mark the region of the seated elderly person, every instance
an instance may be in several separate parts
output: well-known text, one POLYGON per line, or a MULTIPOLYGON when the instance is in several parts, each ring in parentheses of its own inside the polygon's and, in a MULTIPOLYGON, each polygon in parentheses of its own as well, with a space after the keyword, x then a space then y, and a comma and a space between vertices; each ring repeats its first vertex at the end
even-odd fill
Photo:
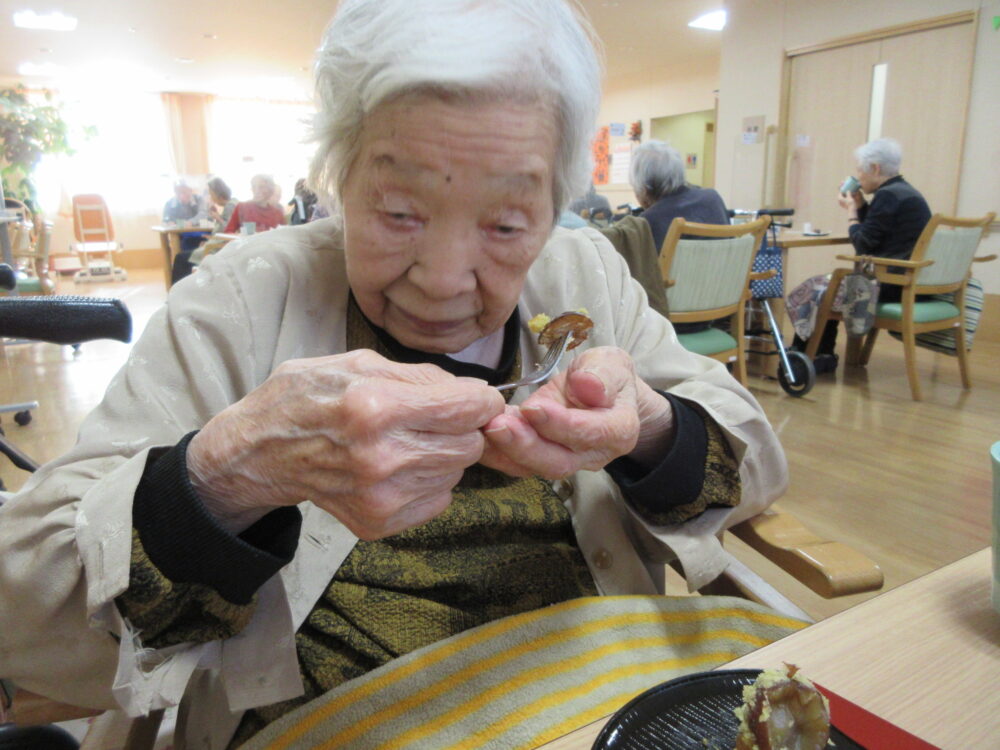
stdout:
POLYGON ((600 102, 600 67, 584 23, 567 2, 466 1, 457 8, 428 0, 344 0, 324 37, 317 66, 318 144, 309 184, 326 188, 334 217, 231 242, 169 293, 68 454, 42 468, 19 494, 0 507, 0 672, 27 688, 67 703, 142 712, 183 701, 178 730, 184 747, 233 748, 293 709, 414 651, 493 620, 596 594, 656 594, 650 567, 672 557, 671 536, 693 586, 721 572, 720 529, 759 512, 785 489, 784 453, 757 402, 717 362, 683 350, 665 318, 653 314, 618 254, 597 231, 554 228, 559 212, 587 180, 589 140, 600 102), (592 333, 547 383, 500 392, 497 387, 531 373, 544 353, 528 324, 535 315, 583 308, 593 320, 592 333))
MULTIPOLYGON (((684 165, 678 151, 662 141, 651 140, 633 150, 630 168, 630 183, 643 209, 639 216, 625 216, 610 226, 601 230, 625 259, 633 276, 643 287, 653 308, 664 316, 668 315, 668 306, 658 259, 670 225, 675 218, 683 218, 689 221, 711 224, 730 224, 722 197, 715 190, 702 188, 685 183, 684 165)), ((711 322, 678 324, 678 330, 693 332, 708 328, 711 322)))
POLYGON ((217 176, 210 179, 207 184, 209 199, 208 217, 213 221, 215 233, 222 232, 227 225, 238 204, 232 196, 231 190, 224 180, 217 176))
MULTIPOLYGON (((840 193, 838 199, 840 206, 847 211, 848 233, 857 254, 908 260, 919 237, 931 217, 929 206, 920 192, 904 180, 900 172, 902 153, 900 144, 891 138, 880 138, 858 147, 855 152, 857 188, 849 194, 840 193), (872 196, 871 202, 865 201, 864 194, 872 196)), ((808 340, 813 334, 818 305, 828 285, 829 276, 817 276, 801 284, 788 295, 788 310, 796 332, 793 348, 804 352, 808 340)), ((835 371, 838 359, 835 350, 838 324, 830 320, 822 332, 815 360, 816 373, 835 371)), ((901 300, 902 286, 884 285, 879 290, 879 302, 897 302, 901 300)))
POLYGON ((593 221, 602 220, 606 222, 610 221, 613 213, 608 198, 597 193, 595 185, 591 182, 586 193, 572 201, 566 210, 571 213, 584 218, 584 212, 587 218, 593 221))
POLYGON ((643 210, 641 216, 649 223, 657 253, 661 249, 669 227, 674 219, 680 217, 689 221, 710 224, 729 224, 725 202, 715 190, 686 183, 684 163, 679 152, 664 141, 650 140, 636 148, 632 153, 630 168, 630 183, 643 210))
MULTIPOLYGON (((164 224, 182 224, 199 222, 208 215, 203 201, 185 181, 179 179, 174 186, 174 196, 165 204, 162 217, 164 224)), ((175 283, 190 274, 192 270, 191 257, 192 253, 204 239, 205 233, 202 231, 179 234, 180 252, 174 257, 171 275, 171 283, 175 283)))
POLYGON ((272 176, 264 174, 257 174, 251 180, 252 200, 238 203, 235 208, 224 230, 225 234, 240 232, 244 225, 252 224, 254 233, 269 230, 285 223, 285 214, 278 202, 279 191, 272 176))

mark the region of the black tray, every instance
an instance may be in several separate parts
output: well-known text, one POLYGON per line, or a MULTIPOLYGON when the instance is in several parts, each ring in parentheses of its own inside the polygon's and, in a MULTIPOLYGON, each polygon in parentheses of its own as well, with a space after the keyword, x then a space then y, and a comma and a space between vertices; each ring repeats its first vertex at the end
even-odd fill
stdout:
MULTIPOLYGON (((761 670, 725 670, 691 674, 658 685, 637 696, 619 710, 604 727, 593 745, 593 750, 731 750, 735 745, 739 723, 733 711, 742 704, 742 689, 755 681, 761 670)), ((856 743, 832 726, 831 737, 837 750, 865 750, 856 743)))

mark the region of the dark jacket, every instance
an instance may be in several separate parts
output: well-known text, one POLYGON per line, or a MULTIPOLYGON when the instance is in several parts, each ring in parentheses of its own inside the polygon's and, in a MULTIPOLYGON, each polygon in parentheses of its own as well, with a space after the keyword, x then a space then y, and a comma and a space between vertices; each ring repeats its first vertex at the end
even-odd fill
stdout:
POLYGON ((904 260, 909 259, 916 241, 931 217, 929 206, 921 194, 899 175, 886 181, 875 191, 871 203, 861 206, 858 211, 859 223, 852 223, 849 227, 849 235, 857 254, 904 260))
POLYGON ((626 261, 632 277, 640 283, 646 292, 650 306, 664 317, 668 317, 668 309, 666 295, 658 260, 660 246, 654 243, 649 223, 641 217, 627 216, 608 227, 599 229, 611 242, 626 261))
POLYGON ((642 217, 649 223, 657 252, 661 250, 664 239, 673 220, 680 217, 688 221, 702 223, 728 225, 729 221, 723 199, 714 189, 686 185, 677 191, 662 198, 643 212, 642 217))

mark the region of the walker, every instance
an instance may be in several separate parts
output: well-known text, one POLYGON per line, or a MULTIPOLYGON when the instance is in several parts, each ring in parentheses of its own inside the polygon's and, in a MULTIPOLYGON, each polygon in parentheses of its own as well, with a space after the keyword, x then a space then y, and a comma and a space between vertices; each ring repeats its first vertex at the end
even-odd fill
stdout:
POLYGON ((764 349, 747 348, 747 352, 769 356, 777 354, 780 358, 778 381, 784 391, 794 397, 802 397, 810 391, 815 383, 816 374, 812 360, 803 352, 786 349, 782 339, 781 332, 770 306, 769 299, 784 297, 782 260, 781 250, 777 243, 778 227, 791 228, 791 222, 783 223, 775 221, 774 217, 791 217, 795 209, 761 209, 753 211, 736 209, 727 212, 735 224, 754 220, 763 214, 773 217, 755 259, 753 270, 758 271, 774 269, 779 273, 773 279, 751 282, 751 296, 748 308, 748 323, 745 333, 751 344, 759 343, 769 347, 764 349), (755 322, 761 319, 761 309, 766 316, 770 328, 762 328, 755 322))

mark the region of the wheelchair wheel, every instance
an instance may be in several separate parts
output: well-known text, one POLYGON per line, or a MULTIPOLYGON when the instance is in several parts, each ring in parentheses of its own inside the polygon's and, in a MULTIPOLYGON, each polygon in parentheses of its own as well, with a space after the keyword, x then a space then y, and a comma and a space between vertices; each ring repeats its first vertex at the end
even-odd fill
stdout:
POLYGON ((794 377, 795 383, 790 382, 783 366, 778 367, 778 377, 779 383, 785 392, 794 397, 801 397, 808 393, 815 384, 816 375, 812 360, 803 352, 789 350, 786 352, 794 377))
POLYGON ((21 426, 25 426, 31 422, 32 418, 30 411, 24 410, 26 411, 15 412, 14 419, 17 424, 21 426))

